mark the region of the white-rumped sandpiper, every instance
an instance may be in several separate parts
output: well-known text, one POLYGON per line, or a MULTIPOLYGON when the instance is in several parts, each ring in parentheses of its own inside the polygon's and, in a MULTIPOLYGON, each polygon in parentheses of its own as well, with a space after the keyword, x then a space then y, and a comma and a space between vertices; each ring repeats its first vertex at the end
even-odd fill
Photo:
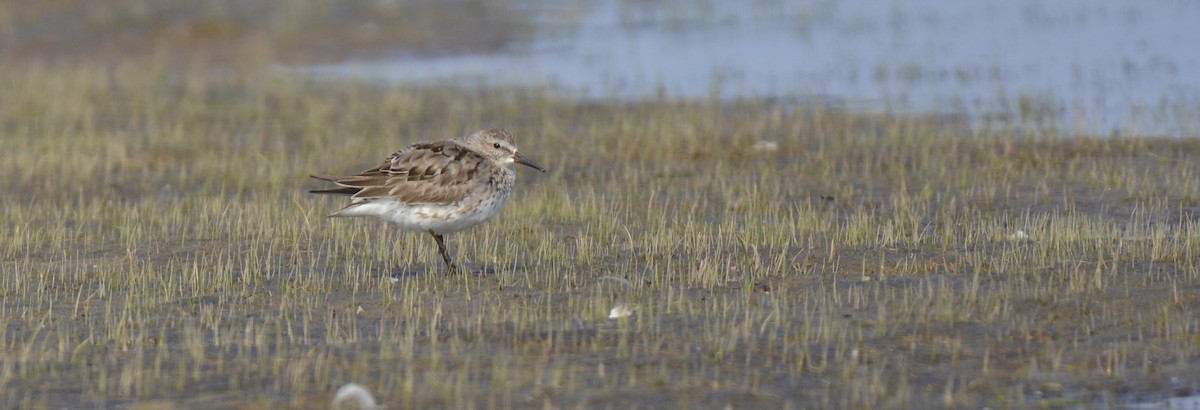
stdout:
POLYGON ((544 168, 519 154, 512 134, 500 128, 492 128, 454 139, 410 145, 390 155, 381 165, 351 176, 338 177, 316 176, 311 177, 335 183, 339 188, 309 191, 314 193, 350 195, 351 203, 329 217, 347 217, 364 216, 375 217, 409 231, 429 232, 436 241, 442 258, 451 272, 458 271, 445 246, 443 235, 459 232, 490 219, 502 209, 511 195, 515 182, 516 172, 512 164, 521 164, 545 172, 544 168))

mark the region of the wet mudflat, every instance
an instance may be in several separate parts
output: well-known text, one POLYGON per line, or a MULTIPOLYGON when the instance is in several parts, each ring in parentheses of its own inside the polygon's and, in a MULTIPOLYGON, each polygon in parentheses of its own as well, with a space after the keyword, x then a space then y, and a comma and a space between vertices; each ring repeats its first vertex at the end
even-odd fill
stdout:
MULTIPOLYGON (((161 35, 157 55, 91 54, 65 47, 66 62, 16 47, 0 72, 0 176, 0 408, 310 408, 326 406, 342 384, 360 383, 389 408, 540 407, 1067 407, 1116 406, 1195 394, 1200 353, 1197 318, 1200 143, 1193 136, 1096 138, 1085 132, 1027 123, 982 127, 966 116, 890 114, 817 102, 803 96, 575 99, 541 86, 458 87, 297 76, 268 62, 295 52, 301 62, 317 54, 299 34, 350 37, 364 27, 333 24, 362 14, 379 23, 399 23, 410 14, 363 13, 356 2, 340 2, 333 13, 294 13, 277 25, 258 25, 254 9, 223 8, 201 20, 119 1, 116 8, 7 8, 12 33, 28 33, 31 14, 84 22, 82 33, 111 33, 124 26, 161 35), (452 251, 476 273, 447 277, 428 235, 406 233, 366 220, 326 220, 344 202, 305 193, 318 186, 308 174, 360 172, 404 144, 458 136, 491 125, 513 130, 523 151, 551 172, 520 172, 510 206, 490 223, 448 238, 452 251), (224 49, 210 39, 244 39, 243 48, 224 49), (216 66, 189 62, 206 52, 216 66)), ((497 45, 472 39, 520 38, 529 25, 510 13, 465 1, 435 14, 452 17, 470 10, 493 17, 475 29, 506 34, 439 37, 440 44, 414 37, 408 52, 427 56, 439 50, 496 50, 497 45)), ((142 39, 117 35, 104 45, 142 39)))
POLYGON ((767 100, 591 104, 549 97, 537 91, 385 88, 358 83, 315 84, 269 73, 240 79, 187 73, 184 83, 148 78, 132 66, 99 73, 91 69, 6 70, 1 170, 9 180, 2 198, 0 379, 5 407, 308 407, 325 404, 345 382, 374 390, 381 403, 399 407, 530 406, 837 406, 842 407, 1087 405, 1192 393, 1197 357, 1197 141, 1190 139, 1096 139, 1062 135, 982 134, 940 119, 862 114, 767 100), (522 172, 510 207, 491 223, 449 238, 453 252, 480 273, 446 277, 430 239, 363 220, 324 219, 340 202, 310 195, 307 174, 359 162, 364 169, 398 146, 498 124, 506 125, 550 173, 522 172))

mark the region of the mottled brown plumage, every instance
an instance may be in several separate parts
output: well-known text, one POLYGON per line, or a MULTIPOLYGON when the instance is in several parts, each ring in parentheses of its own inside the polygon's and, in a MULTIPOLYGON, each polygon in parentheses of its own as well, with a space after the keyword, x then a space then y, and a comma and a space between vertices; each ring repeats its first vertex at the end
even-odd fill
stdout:
POLYGON ((504 206, 515 182, 515 172, 509 164, 520 163, 545 172, 540 166, 518 154, 512 134, 502 129, 493 128, 455 139, 410 145, 390 155, 380 166, 366 170, 356 175, 341 177, 312 176, 336 184, 340 188, 310 191, 314 193, 350 195, 352 200, 349 205, 329 216, 374 216, 397 225, 403 229, 427 231, 434 236, 444 260, 453 271, 454 267, 445 249, 442 235, 459 231, 489 219, 504 206))
POLYGON ((351 194, 355 202, 388 197, 392 197, 406 204, 425 204, 446 205, 460 200, 468 194, 473 187, 472 180, 477 173, 495 172, 496 165, 482 156, 451 140, 412 145, 394 153, 379 166, 364 171, 356 175, 338 178, 317 177, 335 183, 344 189, 313 192, 351 194))

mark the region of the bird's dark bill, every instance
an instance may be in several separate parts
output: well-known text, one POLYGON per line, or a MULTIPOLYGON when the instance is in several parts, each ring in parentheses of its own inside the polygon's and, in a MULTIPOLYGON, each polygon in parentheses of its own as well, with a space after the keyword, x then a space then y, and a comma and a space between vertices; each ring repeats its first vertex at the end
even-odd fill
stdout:
POLYGON ((541 166, 529 159, 517 153, 514 157, 514 163, 525 165, 545 173, 546 170, 541 166))

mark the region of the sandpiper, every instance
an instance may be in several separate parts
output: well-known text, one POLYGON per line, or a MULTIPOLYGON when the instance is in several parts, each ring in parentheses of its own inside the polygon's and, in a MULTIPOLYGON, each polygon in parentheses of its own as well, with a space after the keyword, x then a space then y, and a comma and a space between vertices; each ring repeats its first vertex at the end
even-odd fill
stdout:
POLYGON ((544 168, 519 154, 516 149, 514 136, 504 129, 490 128, 460 138, 410 145, 390 155, 381 165, 351 176, 333 177, 311 175, 315 178, 335 183, 340 188, 309 191, 320 194, 351 195, 351 204, 328 216, 336 217, 373 216, 409 231, 427 232, 434 237, 442 258, 452 274, 458 270, 448 254, 443 235, 458 232, 488 220, 502 209, 511 195, 516 175, 513 163, 525 165, 543 172, 544 168))

